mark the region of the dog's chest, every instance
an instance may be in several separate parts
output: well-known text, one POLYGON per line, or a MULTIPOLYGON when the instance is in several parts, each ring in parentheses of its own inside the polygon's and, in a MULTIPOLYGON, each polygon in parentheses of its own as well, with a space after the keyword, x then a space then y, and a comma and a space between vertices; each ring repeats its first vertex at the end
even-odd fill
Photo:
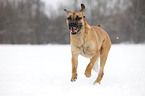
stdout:
POLYGON ((85 57, 90 58, 92 57, 93 53, 91 49, 90 50, 90 46, 80 46, 80 54, 85 57))

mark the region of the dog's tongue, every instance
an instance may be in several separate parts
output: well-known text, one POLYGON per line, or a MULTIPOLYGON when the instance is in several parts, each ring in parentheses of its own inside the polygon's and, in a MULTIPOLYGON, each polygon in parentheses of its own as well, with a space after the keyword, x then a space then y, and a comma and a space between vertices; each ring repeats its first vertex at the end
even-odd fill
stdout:
POLYGON ((73 32, 77 32, 78 30, 78 28, 74 27, 72 27, 70 31, 73 32))

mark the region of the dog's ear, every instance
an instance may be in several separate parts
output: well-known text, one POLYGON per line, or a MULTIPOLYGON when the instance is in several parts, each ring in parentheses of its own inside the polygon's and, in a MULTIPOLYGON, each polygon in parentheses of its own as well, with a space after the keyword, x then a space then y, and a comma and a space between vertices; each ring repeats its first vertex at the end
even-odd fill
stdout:
POLYGON ((68 15, 70 12, 69 10, 68 12, 65 8, 64 10, 68 15))
POLYGON ((79 11, 84 12, 85 12, 85 5, 83 4, 81 4, 81 10, 79 11))

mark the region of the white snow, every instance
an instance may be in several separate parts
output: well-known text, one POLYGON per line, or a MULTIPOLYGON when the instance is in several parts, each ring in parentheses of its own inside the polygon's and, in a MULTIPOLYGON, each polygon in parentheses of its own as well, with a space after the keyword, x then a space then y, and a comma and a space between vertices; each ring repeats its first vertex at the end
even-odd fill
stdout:
POLYGON ((93 85, 93 83, 97 77, 95 72, 92 69, 92 75, 90 78, 86 78, 84 74, 86 67, 90 60, 80 56, 79 57, 78 74, 78 78, 76 82, 70 82, 71 76, 71 54, 70 45, 39 45, 41 46, 35 45, 0 45, 0 96, 145 96, 145 45, 126 45, 120 44, 122 45, 112 45, 111 51, 110 51, 108 59, 106 63, 104 75, 101 85, 97 84, 98 85, 93 85))

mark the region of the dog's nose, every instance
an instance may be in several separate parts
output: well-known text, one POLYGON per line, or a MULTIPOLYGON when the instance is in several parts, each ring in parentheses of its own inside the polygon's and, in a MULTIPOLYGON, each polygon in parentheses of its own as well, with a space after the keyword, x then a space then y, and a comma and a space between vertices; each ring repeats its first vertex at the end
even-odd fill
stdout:
POLYGON ((75 21, 71 21, 69 24, 70 27, 77 27, 77 23, 75 21))

